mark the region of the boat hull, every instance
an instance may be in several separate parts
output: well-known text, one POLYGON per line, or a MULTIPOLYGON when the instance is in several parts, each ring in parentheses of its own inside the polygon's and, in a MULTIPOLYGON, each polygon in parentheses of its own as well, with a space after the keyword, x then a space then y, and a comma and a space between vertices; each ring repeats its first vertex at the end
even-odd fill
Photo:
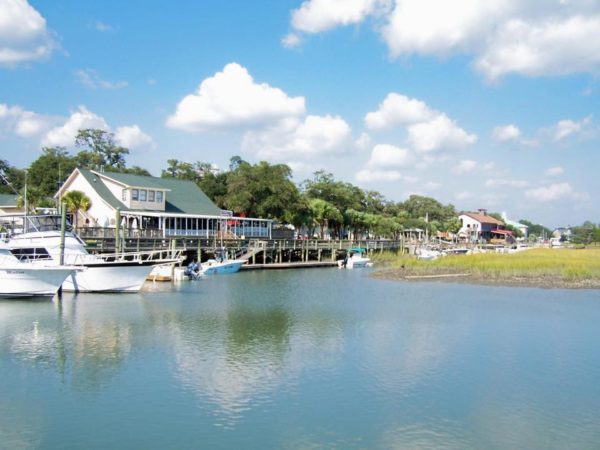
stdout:
POLYGON ((87 265, 85 270, 73 274, 66 279, 63 284, 63 290, 77 292, 125 292, 134 293, 139 291, 154 267, 154 264, 143 264, 136 262, 115 262, 111 263, 102 263, 87 265))
POLYGON ((245 261, 239 261, 231 261, 220 263, 215 263, 209 264, 205 263, 201 264, 201 274, 205 275, 226 274, 234 273, 238 272, 241 268, 245 261))
POLYGON ((18 267, 0 268, 0 297, 7 298, 42 297, 53 297, 65 279, 76 272, 73 268, 55 267, 18 267))

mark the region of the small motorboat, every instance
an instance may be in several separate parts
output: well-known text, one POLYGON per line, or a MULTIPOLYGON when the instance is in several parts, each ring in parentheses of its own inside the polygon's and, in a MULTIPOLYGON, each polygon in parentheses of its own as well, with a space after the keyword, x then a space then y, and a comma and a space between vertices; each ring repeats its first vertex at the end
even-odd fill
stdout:
POLYGON ((239 271, 241 267, 246 261, 244 260, 236 260, 222 259, 224 260, 209 259, 209 260, 201 264, 199 269, 201 275, 225 274, 234 273, 239 271))
POLYGON ((354 248, 348 250, 346 256, 343 260, 338 260, 338 268, 360 268, 369 266, 371 263, 371 259, 363 255, 363 253, 366 253, 366 250, 361 248, 354 248))
POLYGON ((416 253, 417 259, 422 260, 434 260, 438 258, 443 255, 443 253, 435 250, 425 249, 426 248, 421 248, 416 251, 416 253))

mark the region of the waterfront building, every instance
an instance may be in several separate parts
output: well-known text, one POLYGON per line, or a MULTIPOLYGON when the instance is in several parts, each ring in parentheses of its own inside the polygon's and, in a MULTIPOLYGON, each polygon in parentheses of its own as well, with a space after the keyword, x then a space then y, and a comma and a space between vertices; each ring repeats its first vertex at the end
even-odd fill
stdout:
POLYGON ((17 207, 18 201, 18 196, 11 194, 0 194, 0 215, 6 215, 23 213, 25 209, 17 207))
POLYGON ((528 238, 528 231, 529 227, 519 222, 508 219, 506 212, 503 212, 502 215, 503 220, 506 225, 510 225, 516 229, 520 230, 526 240, 527 236, 528 238))
POLYGON ((478 212, 462 212, 459 216, 461 227, 458 233, 459 238, 468 242, 476 242, 482 240, 488 241, 497 240, 510 240, 512 237, 512 233, 505 229, 505 224, 501 221, 491 216, 487 215, 487 210, 479 208, 478 212))
POLYGON ((210 200, 194 182, 176 179, 108 172, 76 168, 55 195, 56 200, 62 198, 67 192, 75 190, 83 192, 91 201, 91 207, 86 211, 79 211, 77 223, 87 228, 116 228, 117 209, 119 210, 122 223, 118 224, 130 229, 138 230, 139 235, 150 236, 185 236, 234 238, 238 237, 255 238, 271 238, 272 221, 268 219, 237 217, 230 211, 222 210, 210 200))

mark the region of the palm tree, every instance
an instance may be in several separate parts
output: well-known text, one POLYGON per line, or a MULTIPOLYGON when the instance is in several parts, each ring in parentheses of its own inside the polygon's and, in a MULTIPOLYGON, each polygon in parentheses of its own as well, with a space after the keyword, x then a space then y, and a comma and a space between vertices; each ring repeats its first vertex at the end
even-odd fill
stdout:
POLYGON ((85 211, 89 210, 91 206, 91 200, 81 191, 74 190, 68 192, 62 197, 61 201, 65 203, 68 211, 74 214, 75 222, 75 229, 79 228, 78 227, 78 215, 80 210, 85 211))
POLYGON ((343 220, 342 215, 336 207, 327 201, 318 198, 316 199, 311 199, 309 205, 314 222, 320 227, 320 239, 324 239, 324 230, 330 221, 339 221, 343 220))

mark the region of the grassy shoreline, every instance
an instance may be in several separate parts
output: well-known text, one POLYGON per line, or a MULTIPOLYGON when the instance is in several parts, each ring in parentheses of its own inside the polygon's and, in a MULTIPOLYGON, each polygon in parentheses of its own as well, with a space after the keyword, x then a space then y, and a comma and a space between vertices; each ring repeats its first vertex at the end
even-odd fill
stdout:
POLYGON ((600 249, 533 249, 511 254, 498 254, 494 253, 446 256, 433 261, 424 261, 405 255, 400 256, 389 254, 378 255, 373 258, 379 268, 373 277, 392 280, 461 282, 510 286, 523 286, 547 288, 590 289, 600 289, 600 249))

